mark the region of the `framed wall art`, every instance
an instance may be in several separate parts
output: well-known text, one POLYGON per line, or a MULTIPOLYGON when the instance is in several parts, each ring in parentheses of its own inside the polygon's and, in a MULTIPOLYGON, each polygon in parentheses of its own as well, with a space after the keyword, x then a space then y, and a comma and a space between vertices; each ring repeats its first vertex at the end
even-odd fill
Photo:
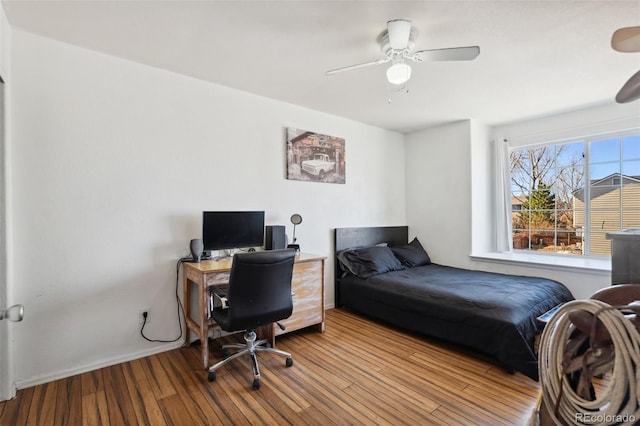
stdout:
POLYGON ((345 139, 294 128, 286 128, 287 156, 287 179, 329 183, 342 184, 346 183, 345 174, 346 161, 345 154, 345 139))

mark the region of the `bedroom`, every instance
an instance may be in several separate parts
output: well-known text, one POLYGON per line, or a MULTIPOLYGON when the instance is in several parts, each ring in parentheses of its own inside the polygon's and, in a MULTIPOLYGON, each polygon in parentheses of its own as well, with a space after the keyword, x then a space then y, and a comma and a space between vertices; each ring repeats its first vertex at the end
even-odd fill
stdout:
MULTIPOLYGON (((239 90, 148 65, 122 58, 105 39, 101 50, 81 47, 47 36, 12 26, 3 10, 2 29, 2 71, 8 99, 7 183, 8 239, 6 300, 26 305, 25 321, 10 326, 0 349, 11 356, 11 368, 1 376, 20 388, 176 347, 149 344, 138 338, 139 309, 150 309, 150 332, 170 337, 178 333, 174 313, 174 261, 188 252, 188 240, 200 235, 200 211, 207 209, 265 209, 268 224, 286 224, 294 211, 305 217, 296 234, 304 251, 330 256, 333 227, 408 224, 412 234, 419 235, 436 261, 452 265, 552 277, 566 283, 577 297, 584 297, 608 283, 610 271, 483 262, 469 258, 469 253, 482 254, 492 237, 490 207, 483 202, 489 190, 489 141, 496 130, 465 111, 453 122, 404 133, 239 90), (284 127, 292 126, 344 137, 349 160, 346 185, 314 184, 284 180, 284 127), (446 186, 430 188, 428 204, 421 182, 448 182, 446 186), (452 212, 444 217, 437 207, 441 202, 452 212), (446 241, 446 247, 435 246, 434 241, 446 241)), ((514 136, 575 128, 590 123, 638 116, 638 103, 618 106, 610 100, 623 82, 638 69, 638 57, 608 51, 606 55, 617 65, 581 102, 561 97, 539 102, 566 102, 547 113, 566 114, 500 128, 514 136)), ((599 27, 606 46, 612 29, 637 24, 637 3, 628 1, 606 11, 612 17, 599 27)), ((382 70, 375 76, 350 75, 351 84, 379 88, 382 121, 389 106, 382 70)), ((375 35, 393 11, 379 10, 370 20, 375 35)), ((328 308, 333 301, 332 286, 327 285, 328 308)), ((476 43, 472 34, 455 44, 476 43)), ((285 94, 293 89, 284 83, 276 89, 285 94)), ((173 51, 172 62, 181 62, 180 52, 173 51)), ((399 106, 406 100, 399 95, 392 100, 399 106)), ((535 106, 517 100, 525 111, 535 106)), ((459 104, 464 104, 464 93, 455 94, 459 104)), ((105 31, 112 38, 127 32, 105 31)), ((369 41, 364 31, 359 47, 369 41)), ((457 67, 455 74, 462 78, 464 70, 457 67)), ((415 86, 407 97, 420 94, 415 86)), ((596 16, 604 10, 595 2, 596 16)), ((375 42, 368 53, 377 55, 375 42)), ((345 66, 353 60, 345 54, 345 66)), ((512 101, 504 94, 499 101, 512 101)), ((11 394, 10 384, 2 394, 11 394)))

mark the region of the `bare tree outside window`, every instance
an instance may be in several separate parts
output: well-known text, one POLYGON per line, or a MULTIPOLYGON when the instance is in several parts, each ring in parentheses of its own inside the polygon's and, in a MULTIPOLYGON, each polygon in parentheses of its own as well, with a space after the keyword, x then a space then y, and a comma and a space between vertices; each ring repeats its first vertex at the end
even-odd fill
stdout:
POLYGON ((572 254, 582 254, 582 246, 573 222, 573 192, 583 185, 584 169, 582 165, 584 157, 584 142, 572 143, 574 144, 546 146, 514 151, 510 155, 512 191, 512 220, 514 249, 536 250, 572 254))

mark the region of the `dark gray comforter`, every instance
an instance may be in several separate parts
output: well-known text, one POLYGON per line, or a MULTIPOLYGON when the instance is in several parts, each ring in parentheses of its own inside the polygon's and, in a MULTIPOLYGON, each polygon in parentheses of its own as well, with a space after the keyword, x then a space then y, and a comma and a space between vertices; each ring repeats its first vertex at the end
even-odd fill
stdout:
POLYGON ((559 282, 542 278, 508 275, 468 270, 432 264, 377 275, 364 280, 348 274, 340 280, 341 305, 407 329, 467 346, 495 358, 507 368, 519 371, 535 380, 538 379, 537 359, 533 349, 534 339, 539 327, 536 318, 556 305, 573 299, 571 292, 559 282))

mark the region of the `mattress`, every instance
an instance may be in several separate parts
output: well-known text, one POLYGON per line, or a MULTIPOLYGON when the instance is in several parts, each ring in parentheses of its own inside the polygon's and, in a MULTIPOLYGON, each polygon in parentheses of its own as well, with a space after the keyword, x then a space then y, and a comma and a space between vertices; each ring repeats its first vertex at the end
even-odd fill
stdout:
POLYGON ((348 274, 338 280, 341 302, 342 306, 416 332, 466 346, 496 359, 509 370, 519 371, 535 380, 538 379, 537 358, 533 348, 535 336, 539 331, 539 324, 536 318, 558 304, 573 300, 571 292, 561 283, 544 278, 510 275, 462 269, 434 264, 429 264, 375 275, 365 279, 348 274))

